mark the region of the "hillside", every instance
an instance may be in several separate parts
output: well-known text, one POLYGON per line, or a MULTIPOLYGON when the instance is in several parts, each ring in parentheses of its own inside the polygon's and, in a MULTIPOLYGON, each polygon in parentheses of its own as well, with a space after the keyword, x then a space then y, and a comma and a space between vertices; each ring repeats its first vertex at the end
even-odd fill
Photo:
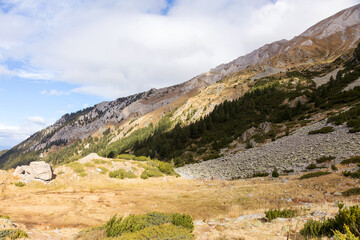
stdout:
MULTIPOLYGON (((344 63, 350 58, 359 41, 360 33, 360 5, 356 5, 324 20, 310 28, 300 35, 290 40, 281 40, 264 46, 227 64, 223 64, 182 84, 160 89, 154 89, 110 102, 104 102, 78 112, 65 115, 53 125, 35 134, 0 157, 0 168, 9 168, 41 158, 54 163, 67 162, 78 159, 92 152, 96 152, 104 156, 110 156, 129 151, 138 154, 147 155, 169 161, 173 158, 178 158, 177 165, 219 157, 233 141, 253 125, 257 125, 267 121, 279 123, 290 120, 286 116, 298 99, 309 103, 303 113, 290 113, 291 117, 301 118, 310 111, 317 111, 318 107, 313 108, 309 107, 314 100, 314 92, 319 93, 313 85, 320 78, 333 74, 345 67, 344 63), (233 124, 239 128, 233 131, 232 127, 224 128, 222 133, 207 131, 201 133, 203 126, 189 124, 207 116, 214 115, 216 111, 224 111, 232 100, 239 101, 249 101, 255 108, 249 108, 247 104, 242 105, 248 112, 243 111, 241 119, 237 122, 227 122, 226 126, 233 124), (151 135, 157 136, 175 127, 189 129, 193 126, 191 139, 198 139, 201 143, 197 145, 185 135, 185 146, 177 145, 175 152, 169 144, 160 145, 163 150, 154 148, 150 151, 140 145, 146 141, 151 141, 151 135), (266 108, 274 109, 269 113, 261 114, 255 119, 246 118, 266 108), (191 144, 195 144, 193 148, 202 147, 203 153, 191 154, 191 144), (282 95, 277 101, 272 101, 277 94, 282 95), (223 135, 215 144, 213 138, 223 135), (270 84, 274 88, 267 88, 270 84), (281 105, 284 100, 287 104, 281 105)), ((271 132, 277 138, 288 131, 281 124, 276 127, 278 132, 271 132)), ((219 123, 229 117, 234 118, 230 115, 214 121, 219 123)))

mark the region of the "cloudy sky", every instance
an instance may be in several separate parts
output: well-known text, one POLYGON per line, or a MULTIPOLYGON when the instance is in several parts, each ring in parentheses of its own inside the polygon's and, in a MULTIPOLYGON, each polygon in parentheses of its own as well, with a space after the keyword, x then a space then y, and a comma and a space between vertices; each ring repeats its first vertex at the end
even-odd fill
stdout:
POLYGON ((73 112, 100 102, 113 99, 153 88, 160 88, 185 81, 222 63, 228 62, 265 44, 282 39, 291 39, 319 21, 343 9, 359 3, 360 0, 131 0, 0 0, 0 146, 10 147, 18 143, 36 131, 45 127, 67 112, 73 112))

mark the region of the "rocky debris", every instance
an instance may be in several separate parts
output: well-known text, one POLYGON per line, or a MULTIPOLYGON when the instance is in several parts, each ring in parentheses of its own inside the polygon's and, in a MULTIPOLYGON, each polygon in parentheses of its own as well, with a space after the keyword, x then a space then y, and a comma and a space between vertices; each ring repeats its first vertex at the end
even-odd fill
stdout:
POLYGON ((16 225, 12 223, 10 219, 6 218, 1 218, 0 216, 0 231, 3 230, 8 229, 12 229, 16 227, 16 225))
POLYGON ((323 217, 327 216, 327 212, 323 211, 314 210, 311 214, 311 216, 316 217, 323 217))
POLYGON ((35 161, 37 162, 32 162, 28 165, 26 165, 18 166, 15 170, 13 174, 15 176, 21 177, 25 182, 30 182, 34 180, 37 180, 45 182, 52 180, 53 176, 53 172, 51 167, 49 163, 45 163, 44 161, 35 161))
POLYGON ((78 160, 79 163, 83 164, 89 162, 90 162, 95 159, 104 160, 108 160, 107 158, 101 157, 96 153, 90 153, 90 154, 78 160))
POLYGON ((266 172, 271 173, 275 167, 280 173, 286 170, 294 170, 294 172, 299 172, 305 169, 311 163, 315 163, 316 159, 325 156, 335 156, 337 159, 360 155, 360 133, 348 133, 348 128, 344 125, 334 126, 335 131, 327 134, 321 134, 309 135, 308 131, 316 130, 326 126, 326 121, 321 121, 314 124, 298 129, 291 134, 275 141, 271 142, 240 152, 204 162, 187 165, 183 167, 176 168, 176 172, 185 178, 194 179, 228 179, 245 178, 251 176, 256 172, 266 172))
POLYGON ((317 87, 318 87, 325 84, 329 82, 331 77, 333 77, 335 80, 337 73, 342 69, 338 68, 329 73, 321 77, 316 77, 313 79, 311 79, 315 82, 316 86, 317 87))
MULTIPOLYGON (((260 134, 260 135, 269 133, 271 131, 272 127, 271 128, 271 123, 267 122, 263 122, 265 123, 261 123, 257 128, 253 127, 252 127, 248 129, 242 134, 241 139, 244 142, 248 141, 250 139, 256 134, 260 134)), ((253 146, 254 146, 257 144, 255 143, 253 146)))
POLYGON ((355 88, 356 87, 360 86, 360 78, 352 82, 342 90, 342 92, 351 90, 355 88))

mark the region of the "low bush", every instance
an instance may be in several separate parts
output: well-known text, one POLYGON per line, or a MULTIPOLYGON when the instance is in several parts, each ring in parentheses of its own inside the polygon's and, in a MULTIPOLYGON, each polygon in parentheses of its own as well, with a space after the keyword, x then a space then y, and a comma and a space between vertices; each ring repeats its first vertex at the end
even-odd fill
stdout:
POLYGON ((272 177, 274 178, 278 178, 279 176, 279 174, 276 168, 274 168, 274 170, 272 172, 272 177))
POLYGON ((342 232, 346 232, 346 226, 348 226, 351 233, 357 237, 360 235, 359 231, 360 227, 360 209, 358 205, 351 206, 347 208, 343 204, 339 204, 339 211, 334 218, 331 218, 320 221, 311 220, 306 222, 300 232, 301 235, 307 238, 324 237, 326 236, 329 237, 333 236, 336 231, 342 232))
POLYGON ((114 171, 113 171, 109 173, 109 177, 114 178, 118 178, 122 179, 129 178, 135 178, 137 177, 133 172, 124 170, 125 169, 119 169, 114 171))
POLYGON ((334 171, 337 171, 339 169, 335 166, 337 165, 332 164, 334 165, 331 165, 331 169, 334 171))
POLYGON ((347 177, 356 178, 360 178, 360 169, 354 172, 347 171, 343 172, 343 176, 347 177))
POLYGON ((326 175, 331 174, 331 172, 326 172, 328 171, 322 172, 324 171, 317 171, 319 172, 314 172, 306 174, 301 176, 300 179, 306 179, 311 178, 318 177, 326 175))
POLYGON ((345 225, 344 227, 345 229, 345 233, 341 233, 340 231, 336 230, 334 232, 334 240, 359 240, 358 236, 357 238, 353 233, 352 234, 348 226, 345 225))
POLYGON ((188 229, 181 227, 170 225, 160 224, 162 225, 158 225, 145 228, 139 231, 135 232, 126 233, 115 239, 122 240, 132 240, 136 239, 138 240, 157 239, 178 240, 190 240, 194 239, 194 235, 188 229))
POLYGON ((24 187, 26 184, 23 182, 15 182, 14 185, 18 187, 24 187))
POLYGON ((163 177, 163 175, 159 169, 157 168, 149 168, 145 170, 144 170, 141 175, 140 177, 143 179, 146 179, 150 177, 163 177))
POLYGON ((317 168, 316 164, 312 163, 310 164, 305 168, 308 170, 312 170, 317 168))
POLYGON ((158 164, 158 168, 161 172, 166 174, 169 175, 173 174, 174 172, 173 166, 171 164, 164 162, 159 161, 158 164))
POLYGON ((316 160, 316 163, 320 164, 326 162, 328 162, 336 158, 337 157, 331 156, 324 156, 316 160))
POLYGON ((5 230, 1 230, 0 233, 0 239, 11 239, 11 240, 20 238, 24 238, 28 237, 27 233, 22 230, 18 229, 9 229, 5 230))
POLYGON ((277 218, 291 218, 297 216, 298 214, 297 210, 289 209, 282 209, 284 210, 278 209, 271 209, 267 211, 265 211, 265 215, 268 220, 271 221, 277 218))
POLYGON ((330 126, 325 126, 327 127, 324 127, 320 129, 311 131, 308 133, 309 135, 318 134, 324 134, 329 133, 334 131, 334 128, 330 126))
POLYGON ((353 157, 346 159, 341 162, 341 164, 346 165, 344 164, 349 164, 360 163, 360 156, 357 156, 353 157))
POLYGON ((10 219, 9 216, 5 215, 1 215, 0 213, 0 218, 5 219, 10 219))
POLYGON ((251 177, 253 178, 260 177, 266 177, 270 174, 266 172, 256 172, 254 173, 253 174, 251 177))
POLYGON ((104 167, 98 166, 100 167, 96 167, 98 168, 102 171, 100 173, 102 174, 106 174, 108 171, 108 169, 104 167))
POLYGON ((360 187, 354 187, 356 188, 351 188, 343 192, 342 193, 343 196, 349 196, 356 195, 360 195, 360 187))
POLYGON ((163 237, 155 239, 188 239, 186 238, 171 238, 171 233, 184 234, 184 231, 180 231, 180 229, 185 230, 190 234, 194 228, 193 224, 192 219, 189 215, 176 213, 173 214, 156 212, 152 212, 144 215, 131 215, 125 218, 117 218, 116 215, 109 220, 105 225, 106 233, 106 237, 115 237, 120 236, 120 239, 150 239, 148 238, 139 238, 134 236, 141 236, 141 234, 150 234, 149 237, 154 231, 159 230, 158 235, 163 237), (151 228, 150 232, 148 228, 151 228), (171 229, 173 231, 168 231, 171 229))

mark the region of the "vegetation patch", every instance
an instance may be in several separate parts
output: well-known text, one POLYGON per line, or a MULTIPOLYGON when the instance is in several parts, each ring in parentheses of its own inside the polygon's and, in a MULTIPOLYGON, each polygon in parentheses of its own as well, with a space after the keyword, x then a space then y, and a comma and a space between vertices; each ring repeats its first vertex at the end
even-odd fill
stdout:
POLYGON ((193 220, 189 215, 176 213, 172 214, 168 213, 153 212, 143 215, 131 215, 125 218, 117 218, 116 215, 107 222, 105 226, 107 237, 120 237, 117 239, 188 239, 192 239, 195 237, 190 233, 194 230, 193 220))
POLYGON ((99 173, 104 174, 108 172, 108 169, 104 167, 98 166, 100 167, 96 167, 98 168, 102 171, 99 173))
POLYGON ((9 229, 5 230, 1 230, 0 233, 0 239, 11 239, 11 240, 20 238, 24 238, 28 237, 27 233, 22 230, 18 229, 9 229))
POLYGON ((347 196, 358 195, 360 194, 360 187, 354 187, 356 188, 351 188, 343 192, 342 193, 343 196, 347 196))
POLYGON ((346 164, 353 164, 360 163, 360 156, 357 156, 353 157, 346 159, 341 162, 341 164, 345 165, 346 164))
POLYGON ((320 134, 324 134, 329 133, 334 131, 334 128, 330 126, 325 126, 327 127, 324 127, 320 129, 311 131, 308 133, 309 135, 320 134))
POLYGON ((147 161, 151 160, 150 157, 142 156, 138 156, 127 154, 121 154, 117 156, 117 158, 122 159, 128 160, 143 161, 147 161))
POLYGON ((360 178, 360 169, 356 170, 358 171, 353 172, 347 171, 343 172, 343 176, 347 177, 356 178, 360 178))
POLYGON ((336 231, 343 232, 341 233, 347 232, 346 230, 347 226, 349 231, 358 238, 360 235, 359 231, 360 227, 360 210, 358 205, 351 206, 348 208, 343 205, 344 204, 339 204, 339 211, 334 218, 331 218, 320 221, 311 220, 306 222, 300 232, 301 235, 307 238, 318 238, 327 236, 328 237, 332 237, 336 231))
POLYGON ((95 164, 108 164, 109 162, 109 161, 98 159, 94 159, 91 161, 95 164))
POLYGON ((0 213, 0 218, 5 219, 10 219, 9 216, 5 215, 1 215, 0 213))
POLYGON ((109 177, 114 178, 118 178, 122 179, 129 178, 137 178, 137 177, 133 172, 124 170, 125 169, 119 169, 114 171, 113 171, 109 173, 109 177))
POLYGON ((83 177, 87 176, 87 173, 85 172, 84 165, 80 164, 82 163, 76 162, 72 162, 66 165, 71 168, 74 172, 79 174, 79 176, 83 177))
POLYGON ((14 185, 18 187, 24 187, 26 184, 23 182, 22 182, 18 181, 20 182, 15 182, 14 185))
POLYGON ((265 177, 269 176, 269 173, 265 172, 257 172, 253 173, 252 177, 251 175, 252 178, 261 177, 265 177))
POLYGON ((326 172, 328 171, 322 172, 324 171, 317 171, 319 172, 314 172, 306 174, 301 176, 300 179, 307 179, 311 178, 318 177, 326 175, 331 174, 331 172, 326 172))
POLYGON ((271 209, 267 211, 265 211, 265 215, 268 220, 271 221, 277 218, 292 218, 298 215, 298 211, 293 209, 282 209, 284 210, 278 209, 271 209))
POLYGON ((324 156, 320 157, 320 158, 316 160, 316 163, 320 164, 323 163, 328 162, 335 159, 337 157, 331 156, 324 156))

